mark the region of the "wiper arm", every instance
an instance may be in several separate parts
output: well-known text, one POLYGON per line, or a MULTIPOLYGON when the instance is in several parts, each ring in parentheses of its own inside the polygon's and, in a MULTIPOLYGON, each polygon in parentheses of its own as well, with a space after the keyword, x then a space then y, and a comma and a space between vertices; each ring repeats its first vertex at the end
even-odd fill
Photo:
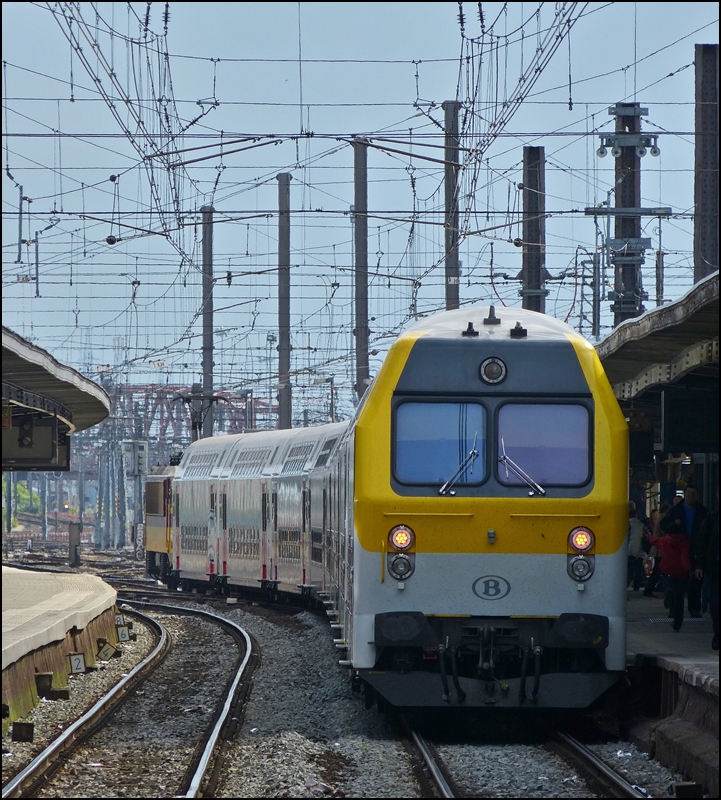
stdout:
POLYGON ((506 455, 504 441, 502 436, 501 440, 502 448, 502 455, 500 455, 498 460, 506 466, 506 476, 508 479, 508 467, 531 488, 530 496, 537 494, 542 496, 546 496, 546 491, 516 464, 511 458, 506 455))
POLYGON ((476 445, 478 432, 476 430, 474 437, 472 448, 464 459, 460 464, 455 473, 443 485, 439 491, 440 495, 448 494, 455 495, 455 492, 450 490, 460 478, 470 461, 472 474, 473 464, 475 459, 479 454, 476 448, 476 445))

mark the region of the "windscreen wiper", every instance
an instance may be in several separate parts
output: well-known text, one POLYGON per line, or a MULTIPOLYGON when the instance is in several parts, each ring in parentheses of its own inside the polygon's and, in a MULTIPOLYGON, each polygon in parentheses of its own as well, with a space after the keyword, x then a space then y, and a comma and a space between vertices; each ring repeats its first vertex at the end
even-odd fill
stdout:
POLYGON ((509 466, 513 472, 531 488, 530 496, 537 494, 542 496, 546 496, 546 491, 516 464, 511 458, 506 455, 504 441, 502 436, 501 440, 502 448, 502 455, 497 459, 506 466, 506 478, 509 477, 508 470, 509 466))
POLYGON ((479 454, 476 448, 476 445, 478 432, 476 430, 474 437, 472 448, 460 464, 455 473, 443 485, 439 490, 440 495, 448 494, 455 495, 455 491, 451 491, 452 486, 458 481, 465 470, 469 462, 471 467, 470 472, 473 473, 473 464, 476 458, 479 454))

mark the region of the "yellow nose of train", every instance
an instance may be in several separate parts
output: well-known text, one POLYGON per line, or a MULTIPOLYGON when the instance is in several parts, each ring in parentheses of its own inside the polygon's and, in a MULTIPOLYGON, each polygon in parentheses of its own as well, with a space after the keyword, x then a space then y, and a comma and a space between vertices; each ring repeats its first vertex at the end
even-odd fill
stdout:
POLYGON ((584 708, 602 694, 625 670, 625 611, 627 464, 627 426, 593 348, 565 324, 534 312, 484 307, 447 312, 419 321, 398 338, 352 420, 311 428, 269 431, 201 439, 186 450, 164 498, 157 492, 158 574, 171 585, 227 592, 231 589, 268 599, 297 597, 323 606, 330 617, 341 663, 364 688, 367 704, 378 698, 396 705, 567 708, 584 708))
POLYGON ((539 707, 584 707, 615 681, 625 667, 625 548, 627 483, 627 426, 593 348, 565 324, 533 312, 486 309, 450 311, 415 324, 393 345, 355 424, 354 523, 358 546, 354 552, 353 665, 375 692, 398 704, 435 705, 447 702, 488 705, 487 682, 501 681, 509 691, 494 694, 494 704, 502 706, 534 701, 539 707))

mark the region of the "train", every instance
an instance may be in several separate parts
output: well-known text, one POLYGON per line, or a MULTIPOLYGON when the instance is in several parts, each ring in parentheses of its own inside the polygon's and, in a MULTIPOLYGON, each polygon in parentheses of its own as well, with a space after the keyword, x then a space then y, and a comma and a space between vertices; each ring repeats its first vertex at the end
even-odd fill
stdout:
POLYGON ((367 701, 407 708, 427 707, 585 709, 596 703, 626 669, 626 594, 628 499, 628 426, 592 345, 569 326, 549 316, 522 309, 473 306, 417 319, 396 339, 350 420, 312 427, 259 431, 199 439, 186 449, 177 465, 147 479, 153 512, 145 517, 149 569, 170 585, 185 590, 260 593, 271 598, 294 598, 326 609, 340 660, 367 701))

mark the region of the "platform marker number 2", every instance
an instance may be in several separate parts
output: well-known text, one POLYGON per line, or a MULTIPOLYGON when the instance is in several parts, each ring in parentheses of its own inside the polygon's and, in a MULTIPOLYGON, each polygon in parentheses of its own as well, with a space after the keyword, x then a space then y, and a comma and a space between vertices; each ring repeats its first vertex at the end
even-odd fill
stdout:
POLYGON ((70 663, 70 670, 71 674, 82 674, 86 672, 85 657, 83 653, 73 653, 69 655, 70 663))

